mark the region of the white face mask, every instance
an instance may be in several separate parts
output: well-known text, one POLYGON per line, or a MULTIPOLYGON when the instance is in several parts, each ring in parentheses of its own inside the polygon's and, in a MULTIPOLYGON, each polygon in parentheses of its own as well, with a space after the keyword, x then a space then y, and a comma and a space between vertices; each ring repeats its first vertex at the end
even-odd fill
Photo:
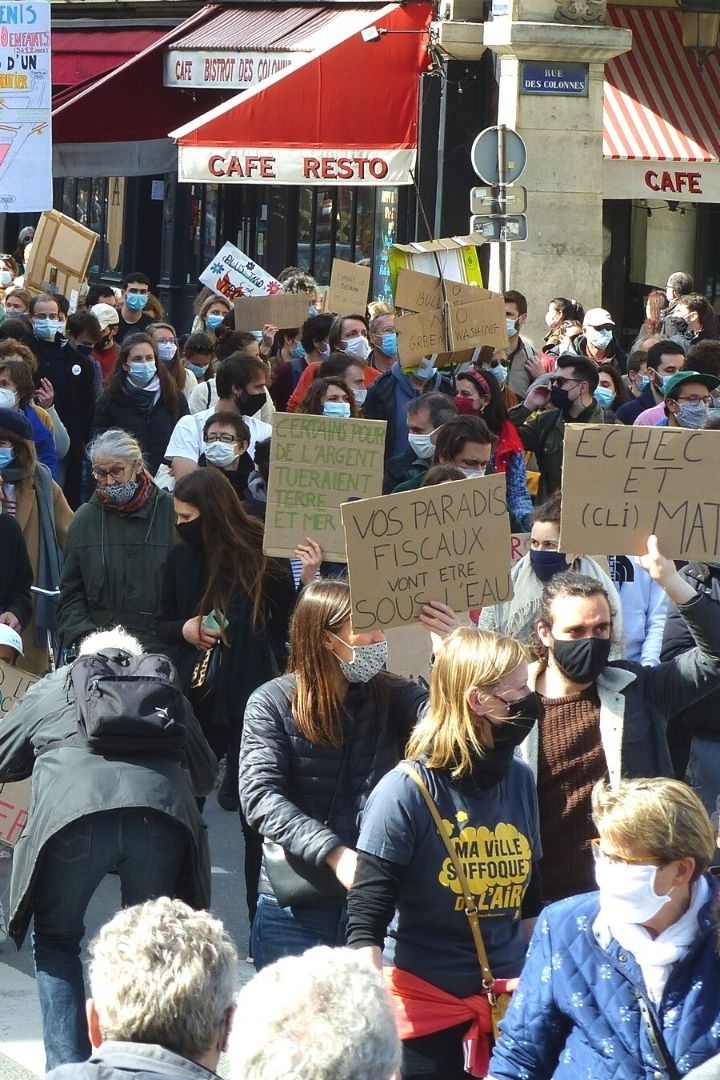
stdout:
POLYGON ((355 402, 358 406, 362 406, 365 402, 367 395, 367 387, 363 387, 358 389, 353 388, 353 394, 355 402))
POLYGON ((239 456, 237 444, 233 443, 231 444, 215 441, 204 443, 204 454, 207 461, 221 469, 229 467, 239 456))
POLYGON ((595 864, 595 874, 600 896, 600 909, 603 916, 610 926, 614 924, 644 924, 653 918, 671 901, 670 894, 656 894, 654 886, 657 870, 656 865, 641 865, 613 862, 600 855, 595 864))
POLYGON ((367 360, 372 350, 367 338, 361 336, 349 339, 343 339, 343 343, 345 347, 345 351, 363 361, 367 360))
POLYGON ((486 467, 483 467, 479 469, 469 469, 465 468, 461 469, 465 477, 465 478, 472 479, 486 476, 486 467))
POLYGON ((11 271, 6 270, 2 270, 0 273, 0 287, 7 287, 11 285, 13 281, 13 275, 11 271))
POLYGON ((15 409, 17 401, 17 394, 8 388, 0 388, 0 408, 15 409))
POLYGON ((408 442, 410 447, 419 459, 424 460, 431 460, 434 454, 435 448, 431 440, 431 434, 408 433, 408 442))

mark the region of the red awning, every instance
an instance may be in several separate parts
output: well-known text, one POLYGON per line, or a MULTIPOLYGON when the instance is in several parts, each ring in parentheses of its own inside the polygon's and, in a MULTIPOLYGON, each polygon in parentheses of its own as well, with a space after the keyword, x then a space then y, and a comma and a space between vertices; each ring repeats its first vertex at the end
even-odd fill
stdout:
POLYGON ((633 33, 633 50, 608 62, 605 69, 604 118, 604 157, 616 161, 717 162, 720 158, 720 115, 710 104, 720 99, 720 59, 717 53, 710 54, 700 72, 683 44, 680 12, 655 8, 608 8, 609 19, 614 25, 631 29, 633 33))
POLYGON ((370 12, 356 9, 351 23, 346 23, 340 37, 326 41, 321 49, 210 111, 198 119, 170 133, 179 145, 179 179, 189 182, 230 182, 292 184, 393 185, 411 183, 417 148, 418 92, 420 74, 429 67, 427 30, 433 13, 430 2, 416 2, 405 5, 390 4, 370 12), (360 31, 375 26, 380 32, 375 40, 365 42, 360 31))
POLYGON ((140 29, 108 29, 54 30, 52 36, 52 85, 58 87, 74 86, 118 67, 166 35, 167 29, 147 27, 140 29))

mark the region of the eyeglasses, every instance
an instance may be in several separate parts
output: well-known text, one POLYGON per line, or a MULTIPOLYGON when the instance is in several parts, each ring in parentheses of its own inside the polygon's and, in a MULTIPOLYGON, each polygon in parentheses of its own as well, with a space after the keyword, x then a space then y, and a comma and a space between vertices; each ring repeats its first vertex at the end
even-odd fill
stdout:
POLYGON ((691 395, 686 397, 678 397, 678 403, 684 402, 696 405, 697 404, 701 403, 708 407, 711 407, 713 403, 713 399, 711 395, 706 395, 702 396, 698 395, 691 395))
POLYGON ((109 478, 114 481, 119 481, 124 478, 127 466, 118 466, 108 470, 100 468, 96 468, 92 470, 92 474, 95 479, 101 481, 107 480, 109 478))
POLYGON ((228 435, 214 435, 208 434, 206 441, 209 443, 214 443, 218 442, 231 445, 235 444, 237 441, 237 437, 228 435))
POLYGON ((558 388, 562 388, 569 384, 578 384, 581 380, 569 378, 559 376, 553 378, 550 382, 551 386, 557 386, 558 388))
POLYGON ((630 857, 607 853, 600 846, 601 842, 600 838, 592 838, 590 842, 593 856, 595 862, 605 861, 614 865, 652 865, 659 866, 663 865, 662 861, 648 856, 642 857, 630 857))

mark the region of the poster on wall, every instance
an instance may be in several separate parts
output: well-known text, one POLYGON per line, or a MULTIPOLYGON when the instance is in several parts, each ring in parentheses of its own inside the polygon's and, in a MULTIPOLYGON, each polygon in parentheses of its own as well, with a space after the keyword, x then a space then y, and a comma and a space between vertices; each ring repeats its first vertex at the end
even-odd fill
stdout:
POLYGON ((0 4, 0 102, 2 106, 0 120, 0 212, 16 213, 47 210, 52 207, 51 69, 50 24, 50 0, 33 0, 33 2, 0 4))

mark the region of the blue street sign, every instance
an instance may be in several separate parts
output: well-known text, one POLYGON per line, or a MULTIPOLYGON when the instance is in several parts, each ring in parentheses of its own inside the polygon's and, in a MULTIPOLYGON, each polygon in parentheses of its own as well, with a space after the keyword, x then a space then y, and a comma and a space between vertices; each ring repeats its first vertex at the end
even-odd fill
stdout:
POLYGON ((548 95, 582 97, 588 97, 588 65, 579 63, 539 62, 523 62, 522 67, 520 92, 524 95, 548 95))

